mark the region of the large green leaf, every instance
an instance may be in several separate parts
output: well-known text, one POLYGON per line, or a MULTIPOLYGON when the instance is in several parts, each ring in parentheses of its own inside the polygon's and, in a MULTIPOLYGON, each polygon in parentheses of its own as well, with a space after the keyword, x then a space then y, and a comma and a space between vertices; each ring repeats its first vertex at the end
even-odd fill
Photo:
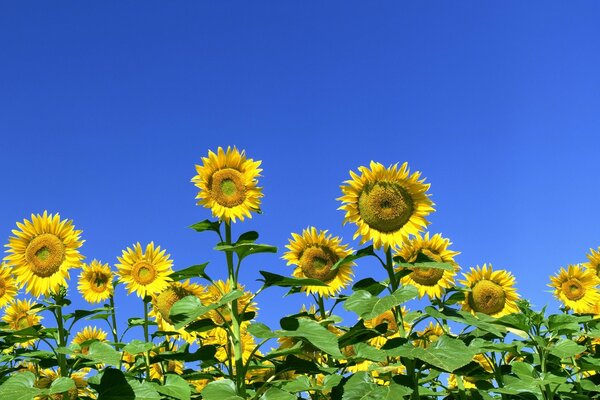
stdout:
POLYGON ((156 389, 159 393, 172 397, 179 400, 189 400, 191 396, 191 388, 186 380, 177 375, 171 374, 167 374, 165 384, 157 386, 156 389))
POLYGON ((445 335, 442 336, 430 346, 426 349, 419 347, 415 347, 408 343, 404 345, 388 349, 384 348, 385 352, 390 356, 397 356, 420 360, 446 372, 452 372, 470 363, 474 355, 478 352, 478 348, 472 348, 467 346, 460 340, 445 335))
POLYGON ((277 247, 275 246, 264 244, 259 244, 251 242, 242 242, 233 244, 219 243, 214 249, 218 251, 235 252, 240 260, 252 254, 263 253, 277 253, 277 247))
POLYGON ((260 398, 260 400, 296 400, 297 398, 296 396, 290 393, 272 386, 271 388, 266 391, 260 398))
POLYGON ((209 231, 213 231, 217 233, 220 233, 220 224, 222 224, 218 221, 211 221, 207 219, 200 222, 194 224, 189 227, 191 228, 198 232, 209 231))
POLYGON ((60 377, 53 381, 48 391, 48 394, 54 394, 63 393, 75 388, 76 387, 75 382, 70 378, 64 377, 60 377))
POLYGON ((211 382, 203 389, 201 393, 204 400, 243 400, 243 398, 237 395, 234 382, 228 379, 224 379, 220 380, 211 382))
POLYGON ((34 387, 35 379, 36 379, 34 374, 27 371, 10 376, 0 387, 0 398, 14 400, 33 400, 35 396, 39 394, 40 390, 34 387))
POLYGON ((284 287, 289 287, 314 286, 328 286, 327 284, 321 281, 316 279, 287 277, 279 275, 265 271, 258 271, 264 278, 263 282, 265 287, 275 286, 284 287))
POLYGON ((370 256, 374 256, 376 255, 374 251, 373 245, 370 245, 362 249, 357 250, 356 252, 345 257, 339 260, 332 266, 332 271, 338 268, 342 265, 347 264, 363 257, 370 256))
POLYGON ((411 388, 393 383, 389 386, 380 386, 372 382, 368 372, 358 372, 351 376, 343 387, 343 391, 342 400, 401 400, 412 393, 413 390, 411 388))
POLYGON ((418 296, 418 291, 416 287, 410 285, 406 285, 398 289, 391 294, 383 297, 374 296, 366 290, 361 290, 357 291, 347 298, 344 304, 344 308, 357 314, 363 319, 370 319, 380 315, 385 312, 418 296))
POLYGON ((341 359, 343 356, 339 350, 337 336, 319 323, 313 320, 306 318, 300 318, 296 320, 297 322, 297 327, 293 330, 280 330, 275 332, 278 337, 301 337, 309 341, 312 345, 329 354, 341 359))
POLYGON ((88 352, 86 354, 80 353, 73 354, 77 357, 91 360, 97 363, 102 363, 114 366, 116 366, 120 363, 121 357, 121 353, 117 351, 111 346, 109 344, 97 341, 90 344, 88 348, 88 352))
POLYGON ((573 357, 581 353, 586 350, 585 346, 580 345, 573 341, 565 338, 559 340, 556 344, 551 347, 549 353, 560 358, 566 358, 573 357))
POLYGON ((437 319, 445 319, 476 327, 484 331, 491 333, 501 339, 506 334, 507 330, 504 326, 496 324, 496 320, 493 318, 479 312, 475 318, 470 312, 458 311, 447 307, 440 311, 431 306, 426 306, 425 311, 427 314, 437 319))
POLYGON ((438 269, 450 271, 455 271, 455 267, 452 263, 439 262, 425 261, 427 262, 407 263, 398 263, 397 266, 414 270, 415 268, 428 269, 438 269))
POLYGON ((145 352, 152 349, 154 347, 153 343, 147 342, 142 341, 137 339, 135 339, 128 343, 125 347, 124 345, 123 350, 131 354, 136 354, 145 352))
POLYGON ((243 292, 236 289, 224 295, 220 300, 221 301, 208 305, 203 305, 200 300, 195 296, 187 296, 175 303, 170 310, 170 318, 174 323, 175 328, 179 329, 194 321, 201 316, 212 310, 214 310, 230 302, 243 296, 243 292))
POLYGON ((202 277, 208 280, 208 276, 205 274, 205 270, 208 264, 208 262, 205 263, 191 266, 182 270, 176 271, 170 274, 170 278, 176 281, 180 281, 193 278, 202 277))

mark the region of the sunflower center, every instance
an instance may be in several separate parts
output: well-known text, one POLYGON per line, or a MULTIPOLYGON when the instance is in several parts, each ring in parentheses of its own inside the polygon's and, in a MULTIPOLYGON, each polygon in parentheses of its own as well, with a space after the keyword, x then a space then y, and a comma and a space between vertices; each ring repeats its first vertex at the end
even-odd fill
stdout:
POLYGON ((28 328, 32 326, 33 322, 31 318, 27 315, 22 315, 16 319, 14 326, 15 326, 17 330, 20 330, 28 328))
POLYGON ((473 310, 490 315, 500 312, 504 307, 506 301, 504 289, 498 284, 489 280, 481 280, 475 284, 472 290, 471 296, 469 296, 469 304, 473 310))
POLYGON ((331 270, 332 266, 339 260, 339 257, 329 249, 317 246, 313 246, 304 250, 299 260, 299 265, 304 275, 309 278, 320 280, 324 282, 328 282, 335 278, 337 274, 337 270, 331 270))
POLYGON ((586 291, 584 287, 579 280, 575 279, 570 279, 563 283, 561 287, 564 294, 569 300, 576 301, 584 297, 586 291))
POLYGON ((6 292, 6 284, 4 280, 0 279, 0 298, 2 298, 6 292))
POLYGON ((182 299, 186 296, 190 294, 185 291, 178 291, 172 288, 169 288, 158 295, 154 304, 155 309, 159 312, 163 319, 169 323, 171 323, 169 316, 170 311, 173 305, 178 301, 182 299))
POLYGON ((53 275, 59 270, 65 258, 65 247, 62 241, 56 235, 48 233, 44 233, 32 239, 28 245, 25 254, 26 259, 30 266, 32 272, 37 276, 45 278, 53 275))
POLYGON ((241 172, 231 168, 225 168, 215 172, 212 177, 211 192, 211 196, 218 204, 229 208, 234 207, 243 203, 246 197, 246 186, 244 185, 241 172))
POLYGON ((424 268, 416 267, 410 275, 410 276, 414 281, 422 285, 433 286, 437 284, 444 274, 444 270, 435 268, 424 268))
POLYGON ((90 286, 91 290, 97 293, 101 293, 105 292, 107 287, 108 281, 109 280, 108 276, 102 273, 98 272, 94 272, 90 280, 90 286))
POLYGON ((147 285, 155 280, 157 273, 155 267, 151 264, 145 261, 137 261, 133 266, 131 274, 132 278, 139 284, 143 285, 147 285))
POLYGON ((359 196, 358 207, 360 215, 367 225, 381 232, 392 232, 397 231, 403 227, 410 218, 414 211, 414 206, 412 198, 406 189, 399 185, 385 182, 379 182, 371 186, 364 189, 359 196))

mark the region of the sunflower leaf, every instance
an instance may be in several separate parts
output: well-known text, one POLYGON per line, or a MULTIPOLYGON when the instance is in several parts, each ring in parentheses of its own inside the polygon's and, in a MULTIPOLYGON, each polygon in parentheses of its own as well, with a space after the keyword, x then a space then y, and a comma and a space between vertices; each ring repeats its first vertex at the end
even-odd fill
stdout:
POLYGON ((236 289, 224 295, 218 302, 208 305, 203 305, 200 300, 195 296, 187 296, 175 303, 170 310, 169 316, 176 329, 180 329, 194 321, 199 317, 228 303, 243 296, 244 293, 240 290, 236 289))
POLYGON ((34 385, 36 378, 32 372, 28 371, 16 374, 9 377, 0 387, 0 397, 13 400, 33 400, 35 396, 40 393, 40 389, 34 387, 34 385))
POLYGON ((331 270, 335 270, 342 265, 349 263, 361 258, 368 256, 374 256, 376 255, 374 251, 373 245, 370 245, 362 249, 357 250, 356 252, 345 257, 337 261, 331 268, 331 270))
POLYGON ((232 244, 220 243, 213 248, 218 251, 235 252, 240 260, 252 254, 263 253, 277 253, 278 250, 276 246, 269 245, 265 244, 259 244, 251 242, 243 242, 232 244))
POLYGON ((418 296, 418 291, 416 287, 410 285, 406 285, 398 289, 391 294, 383 297, 374 296, 366 290, 361 290, 354 292, 351 296, 347 298, 344 304, 345 309, 357 313, 361 319, 370 319, 380 315, 384 312, 390 310, 394 307, 413 299, 418 296))
POLYGON ((198 232, 209 231, 213 231, 220 234, 220 225, 221 225, 220 221, 211 221, 207 219, 200 222, 194 224, 189 227, 191 228, 198 232))
POLYGON ((395 265, 404 268, 412 269, 416 268, 429 269, 440 269, 450 271, 454 271, 455 267, 453 264, 444 262, 436 262, 426 261, 428 262, 406 263, 399 263, 395 265))
POLYGON ((208 262, 196 265, 171 273, 169 276, 174 281, 180 281, 191 278, 201 277, 205 279, 210 280, 210 278, 204 272, 208 264, 208 262))
POLYGON ((179 400, 189 400, 191 396, 191 390, 189 385, 186 380, 177 375, 176 375, 170 373, 165 375, 166 380, 164 385, 158 385, 156 388, 157 391, 162 394, 179 400))
POLYGON ((258 271, 264 278, 264 280, 259 280, 264 282, 264 287, 276 286, 283 287, 289 287, 314 286, 327 286, 327 284, 321 281, 316 279, 302 278, 286 277, 276 274, 265 271, 258 271))
POLYGON ((236 393, 235 383, 228 379, 224 379, 211 382, 203 389, 201 393, 203 399, 208 400, 243 400, 236 393))

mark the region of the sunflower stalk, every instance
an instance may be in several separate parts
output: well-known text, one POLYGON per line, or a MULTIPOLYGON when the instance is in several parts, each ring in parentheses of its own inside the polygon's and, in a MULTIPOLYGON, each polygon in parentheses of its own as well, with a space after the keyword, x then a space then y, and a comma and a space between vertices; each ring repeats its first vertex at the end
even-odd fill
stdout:
MULTIPOLYGON (((145 342, 149 342, 149 328, 148 330, 149 322, 149 313, 148 308, 149 300, 149 296, 144 296, 143 300, 144 308, 144 323, 143 327, 144 331, 144 338, 145 342)), ((150 372, 150 350, 146 350, 144 354, 146 374, 146 381, 151 381, 150 372)))
MULTIPOLYGON (((391 247, 389 247, 385 250, 386 254, 386 261, 385 268, 388 274, 390 282, 391 288, 391 293, 395 292, 399 286, 399 281, 396 277, 394 271, 394 263, 392 255, 391 247)), ((404 327, 404 322, 402 312, 400 307, 394 307, 393 311, 398 327, 401 337, 406 337, 406 333, 404 327)))

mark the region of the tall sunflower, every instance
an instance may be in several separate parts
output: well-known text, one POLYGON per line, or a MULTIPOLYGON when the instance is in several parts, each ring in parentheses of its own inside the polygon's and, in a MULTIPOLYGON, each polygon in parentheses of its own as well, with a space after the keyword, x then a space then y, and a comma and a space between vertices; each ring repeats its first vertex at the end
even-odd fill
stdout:
POLYGON ((86 301, 90 303, 98 303, 106 300, 112 295, 114 290, 113 285, 113 274, 109 265, 94 259, 90 264, 82 264, 82 270, 79 276, 78 289, 86 301))
POLYGON ((427 232, 424 237, 417 235, 409 240, 405 240, 396 254, 400 256, 409 263, 417 262, 418 258, 431 261, 448 263, 454 265, 454 270, 447 270, 431 268, 415 268, 410 274, 403 277, 401 281, 404 285, 412 285, 418 288, 420 298, 426 295, 430 298, 441 298, 443 291, 454 286, 454 277, 459 269, 458 265, 455 263, 454 258, 459 252, 448 250, 450 243, 449 239, 441 237, 441 234, 435 234, 431 238, 427 232))
POLYGON ((18 291, 17 285, 15 280, 12 275, 9 267, 3 262, 0 267, 0 308, 4 307, 8 303, 14 300, 18 291))
MULTIPOLYGON (((208 286, 206 293, 203 294, 202 301, 203 304, 208 305, 219 302, 223 296, 232 291, 230 280, 224 281, 220 280, 212 281, 212 285, 208 286)), ((256 303, 251 302, 252 298, 252 293, 248 291, 244 291, 244 286, 239 284, 238 285, 238 289, 244 292, 242 296, 237 299, 237 303, 238 313, 247 312, 245 313, 254 312, 258 310, 256 303)), ((231 310, 226 304, 214 310, 210 311, 208 317, 212 319, 215 324, 222 325, 226 322, 231 322, 232 320, 231 310)))
POLYGON ((150 242, 143 252, 139 241, 130 248, 123 250, 122 256, 118 258, 119 262, 116 266, 119 279, 124 282, 129 294, 135 292, 139 297, 143 298, 147 295, 160 292, 166 289, 172 279, 168 276, 173 272, 172 267, 173 262, 165 250, 161 250, 160 246, 155 247, 153 242, 150 242))
POLYGON ((257 187, 257 179, 262 171, 259 167, 262 162, 247 158, 244 151, 238 151, 236 147, 228 147, 226 151, 219 147, 216 154, 210 150, 207 157, 202 157, 203 165, 196 165, 196 174, 191 180, 200 190, 195 199, 199 199, 197 204, 211 209, 213 216, 229 223, 231 221, 235 222, 238 217, 242 222, 245 217, 251 218, 251 211, 259 210, 262 188, 257 187))
POLYGON ((395 246, 401 243, 403 239, 420 232, 430 223, 424 218, 434 211, 433 204, 426 193, 430 186, 424 183, 424 179, 420 180, 420 172, 414 172, 411 176, 406 162, 399 169, 397 164, 386 168, 381 164, 371 160, 370 169, 364 166, 358 167, 360 175, 350 171, 352 179, 344 182, 348 185, 341 186, 343 196, 338 199, 344 204, 338 209, 346 211, 344 223, 350 222, 355 223, 358 227, 354 235, 354 239, 360 236, 360 244, 372 240, 375 248, 395 246))
POLYGON ((318 231, 314 226, 303 230, 301 235, 293 233, 286 248, 290 250, 283 255, 288 265, 296 265, 293 276, 300 278, 317 279, 327 284, 327 286, 305 286, 301 289, 308 294, 316 293, 322 296, 329 297, 338 293, 352 281, 352 267, 355 263, 344 263, 335 269, 331 269, 335 263, 352 253, 352 249, 348 249, 348 245, 342 245, 339 237, 334 237, 326 231, 318 231))
MULTIPOLYGON (((30 300, 22 300, 16 299, 9 304, 5 310, 5 314, 2 318, 3 321, 7 323, 12 330, 22 330, 40 324, 43 316, 38 315, 36 310, 33 308, 38 304, 30 300)), ((17 346, 26 347, 33 345, 37 339, 33 339, 22 342, 17 346)))
POLYGON ((588 262, 583 265, 588 269, 593 271, 596 275, 596 276, 600 277, 600 248, 599 246, 597 250, 590 248, 590 252, 591 253, 587 254, 588 262))
POLYGON ((484 313, 493 317, 499 317, 519 311, 516 301, 520 298, 514 287, 515 283, 515 278, 511 273, 505 270, 501 270, 493 271, 491 263, 488 267, 485 263, 481 269, 478 265, 476 268, 471 268, 469 273, 464 274, 465 280, 459 281, 470 289, 466 294, 466 298, 463 304, 463 309, 467 311, 484 313))
POLYGON ((161 292, 152 295, 152 302, 153 306, 149 316, 153 316, 158 325, 159 330, 170 332, 178 332, 181 337, 190 344, 195 341, 196 335, 188 332, 184 329, 176 330, 170 318, 170 310, 176 302, 187 296, 195 296, 202 300, 206 297, 206 289, 202 286, 191 283, 189 279, 187 281, 181 282, 170 282, 166 289, 161 292))
POLYGON ((567 307, 578 313, 591 313, 595 311, 596 304, 600 303, 600 293, 596 286, 600 285, 600 280, 593 269, 585 269, 578 265, 569 265, 567 269, 561 268, 558 274, 550 277, 552 283, 547 286, 554 287, 554 296, 562 302, 567 307))
POLYGON ((59 214, 49 214, 45 210, 42 215, 31 215, 31 221, 26 219, 21 223, 17 222, 18 229, 11 231, 15 236, 9 238, 6 262, 10 265, 19 285, 24 286, 27 292, 37 297, 57 292, 61 285, 67 287, 67 279, 69 279, 69 269, 79 267, 84 257, 78 252, 83 242, 80 238, 81 231, 75 229, 71 220, 61 220, 59 214))

